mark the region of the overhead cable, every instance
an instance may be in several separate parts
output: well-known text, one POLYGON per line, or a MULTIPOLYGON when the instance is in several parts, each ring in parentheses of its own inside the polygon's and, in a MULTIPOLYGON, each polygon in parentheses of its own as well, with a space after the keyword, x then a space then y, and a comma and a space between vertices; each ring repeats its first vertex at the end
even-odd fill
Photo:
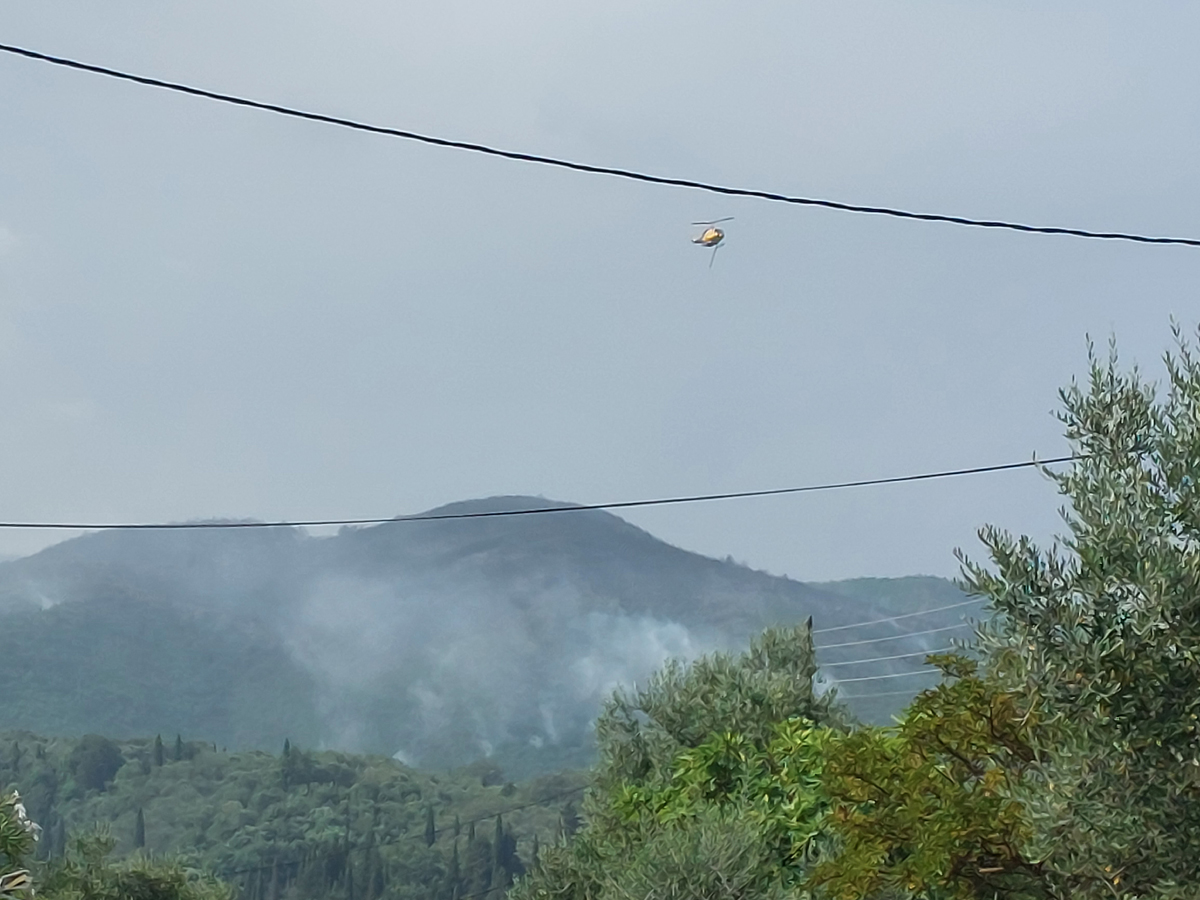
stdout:
MULTIPOLYGON (((385 518, 259 521, 212 521, 169 523, 132 523, 0 522, 0 529, 76 530, 192 530, 375 525, 421 522, 477 519, 649 507, 808 493, 849 488, 888 485, 998 472, 1064 463, 1076 460, 1076 455, 1054 458, 909 475, 808 485, 795 487, 683 496, 593 504, 583 504, 455 513, 431 513, 385 518)), ((838 626, 814 631, 818 633, 858 626, 838 626)))
POLYGON ((15 46, 0 44, 0 51, 56 65, 144 85, 301 119, 448 148, 593 174, 605 175, 647 183, 693 189, 716 194, 905 219, 1041 234, 1065 235, 1085 238, 1200 247, 1200 239, 1154 236, 1120 232, 1103 232, 1075 228, 1039 226, 1007 221, 980 219, 788 195, 767 191, 726 186, 689 179, 654 175, 627 169, 589 164, 535 154, 501 149, 478 143, 449 139, 250 99, 151 77, 143 76, 15 46))
POLYGON ((880 680, 920 675, 937 675, 941 674, 939 670, 933 669, 924 669, 908 672, 894 673, 872 676, 858 677, 846 679, 836 679, 832 685, 835 687, 841 684, 868 681, 880 680))
MULTIPOLYGON (((980 601, 974 599, 961 602, 873 620, 850 624, 829 627, 813 630, 813 634, 830 632, 864 627, 872 625, 889 623, 910 618, 972 605, 978 605, 980 601)), ((825 645, 829 646, 846 646, 844 645, 825 645)))
MULTIPOLYGON (((813 648, 816 650, 822 650, 899 640, 959 629, 972 624, 964 621, 952 625, 936 628, 910 632, 878 638, 830 644, 818 645, 813 648)), ((839 626, 843 628, 851 628, 857 626, 839 626)), ((913 613, 907 615, 919 615, 923 613, 913 613)))
POLYGON ((953 651, 955 647, 951 646, 930 650, 925 650, 896 655, 871 658, 819 664, 819 668, 830 668, 851 665, 862 665, 870 663, 909 658, 953 651))
POLYGON ((891 691, 875 693, 851 695, 839 695, 839 700, 847 701, 865 699, 872 699, 885 697, 904 696, 915 697, 916 695, 912 690, 907 691, 891 691))

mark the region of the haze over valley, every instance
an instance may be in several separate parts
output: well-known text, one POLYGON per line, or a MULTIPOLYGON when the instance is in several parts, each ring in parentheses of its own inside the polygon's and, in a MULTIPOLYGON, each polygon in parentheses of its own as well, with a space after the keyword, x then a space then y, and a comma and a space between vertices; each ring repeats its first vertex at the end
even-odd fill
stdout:
MULTIPOLYGON (((668 658, 691 659, 709 650, 742 648, 764 627, 813 619, 818 631, 961 602, 957 588, 940 578, 870 579, 820 585, 805 584, 679 549, 605 511, 574 511, 530 516, 384 524, 316 538, 291 528, 93 533, 0 565, 0 647, 11 662, 0 674, 0 714, 8 726, 51 735, 93 732, 119 737, 177 733, 223 745, 277 750, 287 738, 297 745, 385 753, 416 764, 446 766, 491 756, 515 776, 590 762, 592 721, 612 690, 644 679, 668 658)), ((883 637, 960 622, 968 606, 912 620, 836 631, 825 643, 883 637)), ((938 636, 822 651, 821 662, 834 663, 941 647, 938 636)), ((460 513, 559 505, 532 497, 497 497, 449 505, 432 512, 460 513)), ((831 668, 822 677, 877 676, 921 667, 919 654, 909 659, 831 668)), ((862 716, 884 717, 904 699, 893 697, 854 704, 862 716)), ((917 676, 898 682, 914 691, 933 682, 917 676)), ((846 694, 870 692, 857 682, 846 694)))

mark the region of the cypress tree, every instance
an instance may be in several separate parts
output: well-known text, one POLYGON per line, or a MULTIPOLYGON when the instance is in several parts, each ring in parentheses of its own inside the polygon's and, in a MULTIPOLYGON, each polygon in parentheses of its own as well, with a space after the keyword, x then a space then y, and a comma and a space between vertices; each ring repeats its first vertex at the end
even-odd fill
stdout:
POLYGON ((290 740, 285 738, 281 759, 281 773, 282 785, 285 791, 289 789, 291 785, 293 767, 290 740))
POLYGON ((468 823, 468 831, 467 838, 468 846, 476 841, 476 824, 473 820, 468 823))
POLYGON ((451 900, 458 896, 461 877, 461 866, 458 848, 458 843, 456 839, 453 846, 451 861, 448 868, 445 893, 451 900))
POLYGON ((456 814, 454 819, 453 834, 456 839, 461 835, 461 827, 460 818, 458 814, 456 814))
POLYGON ((143 809, 139 807, 137 814, 135 826, 134 844, 136 848, 140 849, 145 847, 145 822, 143 809))
POLYGON ((424 835, 427 846, 431 846, 435 843, 436 837, 436 830, 433 807, 427 805, 424 835))
POLYGON ((540 846, 538 837, 535 833, 533 837, 531 851, 531 862, 530 869, 536 869, 540 864, 540 846))
POLYGON ((160 735, 156 735, 153 752, 154 764, 158 767, 162 767, 164 764, 164 746, 160 735))
POLYGON ((57 816, 51 841, 52 842, 51 855, 56 858, 60 858, 64 856, 66 852, 67 842, 67 834, 65 821, 61 816, 57 816))
POLYGON ((501 815, 496 816, 492 847, 492 863, 493 873, 505 868, 504 863, 503 854, 504 836, 501 815))
POLYGON ((184 748, 181 735, 177 734, 177 735, 174 747, 174 754, 173 758, 176 762, 183 760, 184 748))

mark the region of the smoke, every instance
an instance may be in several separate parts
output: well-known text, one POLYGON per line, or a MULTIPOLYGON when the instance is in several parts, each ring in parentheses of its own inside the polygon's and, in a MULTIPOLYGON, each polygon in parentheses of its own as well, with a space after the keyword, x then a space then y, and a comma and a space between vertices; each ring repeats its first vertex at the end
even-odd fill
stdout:
POLYGON ((592 722, 603 700, 614 690, 645 678, 670 657, 691 659, 713 647, 679 623, 621 613, 588 611, 585 594, 556 579, 520 584, 500 594, 492 584, 459 584, 451 594, 444 581, 435 585, 415 579, 376 580, 351 577, 325 577, 316 582, 287 624, 289 649, 321 686, 320 709, 331 746, 381 751, 420 762, 462 762, 491 754, 496 747, 518 743, 534 748, 581 744, 588 739, 592 722))
MULTIPOLYGON (((291 531, 138 533, 103 532, 65 542, 26 559, 0 565, 0 608, 36 610, 53 603, 123 597, 184 610, 227 645, 248 639, 259 657, 280 660, 267 673, 267 703, 278 702, 278 722, 265 727, 258 707, 252 716, 224 697, 210 697, 214 716, 224 715, 229 734, 254 733, 265 747, 303 730, 304 740, 333 748, 390 754, 423 765, 455 765, 494 753, 506 770, 534 754, 548 765, 583 765, 600 705, 616 688, 636 685, 672 657, 687 661, 715 649, 730 649, 769 623, 801 620, 823 605, 830 622, 877 619, 880 611, 797 584, 676 549, 606 513, 588 512, 562 517, 411 523, 402 528, 347 529, 321 539, 291 531)), ((546 505, 546 500, 495 498, 445 508, 456 513, 546 505)))

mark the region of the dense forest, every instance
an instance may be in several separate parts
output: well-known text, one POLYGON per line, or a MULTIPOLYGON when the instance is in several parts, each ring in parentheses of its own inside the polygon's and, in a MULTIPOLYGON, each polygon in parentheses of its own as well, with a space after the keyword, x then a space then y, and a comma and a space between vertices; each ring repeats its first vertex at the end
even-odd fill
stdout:
POLYGON ((118 742, 95 734, 71 741, 18 733, 4 735, 0 758, 0 783, 17 786, 28 816, 43 829, 34 855, 49 862, 66 857, 74 839, 90 836, 100 825, 117 859, 140 855, 175 859, 238 887, 243 897, 451 898, 506 887, 537 857, 539 848, 574 830, 584 777, 580 772, 549 775, 518 785, 507 782, 499 768, 486 762, 441 774, 419 772, 389 758, 305 751, 288 743, 278 755, 257 751, 231 753, 207 743, 161 738, 118 742))

